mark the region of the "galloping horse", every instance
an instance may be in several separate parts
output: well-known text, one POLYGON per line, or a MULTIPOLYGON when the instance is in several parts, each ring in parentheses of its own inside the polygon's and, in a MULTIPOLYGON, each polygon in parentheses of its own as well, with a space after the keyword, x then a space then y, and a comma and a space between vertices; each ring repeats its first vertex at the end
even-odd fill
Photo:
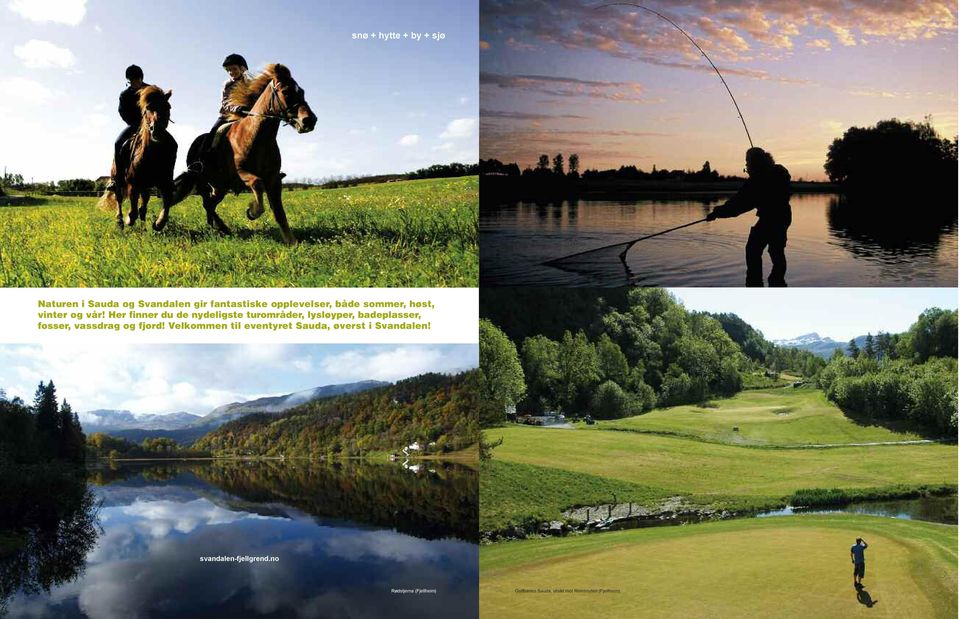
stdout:
POLYGON ((105 193, 101 201, 107 203, 116 202, 117 222, 121 230, 124 225, 122 206, 125 195, 129 196, 131 207, 125 224, 132 227, 138 218, 145 221, 151 188, 158 187, 164 204, 153 228, 158 231, 164 227, 168 219, 169 209, 173 204, 173 173, 176 159, 177 143, 167 131, 171 109, 169 101, 173 91, 163 91, 152 84, 140 91, 139 102, 142 118, 139 131, 125 144, 120 153, 120 161, 113 161, 111 176, 117 180, 112 196, 105 193))
POLYGON ((180 200, 195 187, 202 198, 208 223, 222 233, 229 233, 229 229, 216 212, 216 208, 228 191, 249 187, 255 195, 247 210, 247 217, 253 221, 264 213, 263 196, 265 192, 285 242, 293 246, 297 241, 290 230, 282 203, 281 157, 276 137, 281 122, 289 124, 302 134, 313 130, 317 120, 304 98, 305 94, 292 77, 288 68, 280 64, 270 64, 259 75, 247 83, 237 85, 231 95, 230 104, 246 107, 249 112, 230 115, 232 122, 219 129, 217 136, 211 136, 212 144, 201 162, 201 146, 205 135, 197 136, 188 152, 187 164, 201 169, 198 174, 186 173, 177 178, 176 197, 180 200))

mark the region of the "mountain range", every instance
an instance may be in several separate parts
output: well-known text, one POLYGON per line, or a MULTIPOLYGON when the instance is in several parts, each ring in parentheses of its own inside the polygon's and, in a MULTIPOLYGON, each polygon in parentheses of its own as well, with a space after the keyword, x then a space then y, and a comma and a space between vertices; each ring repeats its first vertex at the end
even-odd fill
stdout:
MULTIPOLYGON (((835 349, 840 348, 846 353, 849 342, 842 342, 834 340, 829 337, 824 337, 814 332, 806 334, 790 339, 772 340, 775 345, 790 348, 795 348, 805 350, 823 358, 828 359, 833 355, 835 349)), ((862 348, 866 340, 867 335, 862 335, 854 338, 857 345, 862 348)))
POLYGON ((202 416, 184 412, 157 415, 137 414, 127 410, 98 409, 80 414, 81 424, 85 434, 101 432, 139 443, 146 438, 170 438, 185 446, 233 419, 256 413, 279 414, 296 406, 313 401, 351 393, 360 392, 391 384, 383 381, 367 380, 352 383, 328 385, 282 395, 262 397, 253 400, 222 405, 202 416))

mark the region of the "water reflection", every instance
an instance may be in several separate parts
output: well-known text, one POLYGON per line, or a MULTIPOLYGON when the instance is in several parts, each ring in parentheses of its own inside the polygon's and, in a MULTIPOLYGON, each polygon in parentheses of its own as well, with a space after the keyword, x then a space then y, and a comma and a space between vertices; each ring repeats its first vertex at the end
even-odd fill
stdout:
POLYGON ((77 579, 83 572, 86 565, 85 558, 96 543, 99 531, 96 519, 97 507, 94 495, 87 486, 85 476, 71 471, 32 471, 19 471, 23 475, 14 482, 4 475, 3 504, 0 533, 0 617, 9 609, 9 599, 17 592, 39 595, 48 594, 54 588, 77 579), (12 509, 11 504, 29 495, 29 506, 21 504, 12 509), (17 483, 18 487, 11 490, 12 483, 17 483))
POLYGON ((958 521, 957 513, 958 505, 957 495, 950 496, 934 496, 911 499, 881 501, 855 502, 842 506, 827 508, 801 508, 787 507, 783 509, 760 513, 757 517, 788 516, 802 514, 851 513, 939 523, 957 525, 958 521))
MULTIPOLYGON (((697 225, 636 244, 627 255, 626 264, 619 264, 615 256, 586 270, 567 271, 542 265, 550 259, 633 239, 703 218, 724 196, 706 195, 678 199, 623 201, 576 200, 542 204, 520 202, 481 210, 481 282, 486 285, 620 286, 625 284, 675 286, 743 286, 744 277, 744 247, 749 229, 757 220, 752 214, 697 225)), ((789 265, 787 280, 790 286, 955 286, 957 281, 957 218, 929 226, 906 225, 907 219, 898 219, 896 227, 884 229, 871 224, 879 219, 873 215, 852 215, 849 209, 840 208, 835 194, 799 194, 791 200, 795 220, 788 233, 787 260, 789 265)), ((769 256, 764 258, 765 271, 769 271, 769 256)))
POLYGON ((418 617, 475 616, 477 612, 477 473, 467 468, 432 463, 416 474, 396 466, 320 465, 302 462, 196 462, 95 469, 91 475, 95 495, 101 500, 100 521, 104 533, 86 556, 86 571, 74 581, 52 587, 49 592, 21 592, 10 600, 11 614, 105 617, 418 617), (200 557, 235 557, 239 555, 271 558, 264 562, 205 562, 200 557), (425 594, 397 594, 390 591, 419 588, 437 591, 425 594))

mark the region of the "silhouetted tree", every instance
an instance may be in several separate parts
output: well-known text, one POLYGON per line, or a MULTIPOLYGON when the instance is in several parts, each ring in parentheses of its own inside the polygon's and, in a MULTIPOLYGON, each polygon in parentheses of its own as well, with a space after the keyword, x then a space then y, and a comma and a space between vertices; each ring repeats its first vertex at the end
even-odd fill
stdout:
MULTIPOLYGON (((829 148, 824 169, 832 182, 840 184, 847 196, 888 198, 878 206, 894 203, 894 198, 926 192, 930 193, 956 189, 957 167, 956 142, 940 138, 927 117, 923 123, 905 122, 894 119, 879 122, 873 127, 850 127, 841 138, 835 139, 829 148)), ((920 201, 916 202, 929 209, 948 209, 955 215, 954 204, 948 200, 920 201)), ((876 210, 878 205, 872 204, 871 209, 876 210)))
POLYGON ((563 169, 564 163, 564 158, 562 154, 558 153, 553 159, 553 168, 552 170, 554 174, 562 176, 564 173, 563 169))
POLYGON ((578 154, 571 154, 568 158, 568 172, 570 176, 579 177, 579 158, 578 154))
POLYGON ((541 170, 545 171, 549 169, 550 164, 548 155, 542 153, 539 157, 537 165, 537 170, 541 170))
POLYGON ((56 391, 52 380, 45 384, 41 381, 35 393, 34 412, 39 443, 42 454, 49 460, 57 456, 59 441, 59 425, 58 406, 56 398, 56 391))

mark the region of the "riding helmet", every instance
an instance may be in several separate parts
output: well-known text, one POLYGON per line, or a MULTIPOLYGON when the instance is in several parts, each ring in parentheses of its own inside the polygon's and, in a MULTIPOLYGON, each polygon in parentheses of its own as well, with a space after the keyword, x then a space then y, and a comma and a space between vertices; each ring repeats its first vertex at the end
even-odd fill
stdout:
POLYGON ((131 65, 125 70, 125 75, 126 79, 143 79, 144 74, 142 69, 136 65, 131 65))
POLYGON ((236 53, 232 53, 227 56, 223 62, 222 66, 226 67, 230 65, 237 65, 246 68, 248 67, 247 63, 244 58, 244 57, 236 53))

